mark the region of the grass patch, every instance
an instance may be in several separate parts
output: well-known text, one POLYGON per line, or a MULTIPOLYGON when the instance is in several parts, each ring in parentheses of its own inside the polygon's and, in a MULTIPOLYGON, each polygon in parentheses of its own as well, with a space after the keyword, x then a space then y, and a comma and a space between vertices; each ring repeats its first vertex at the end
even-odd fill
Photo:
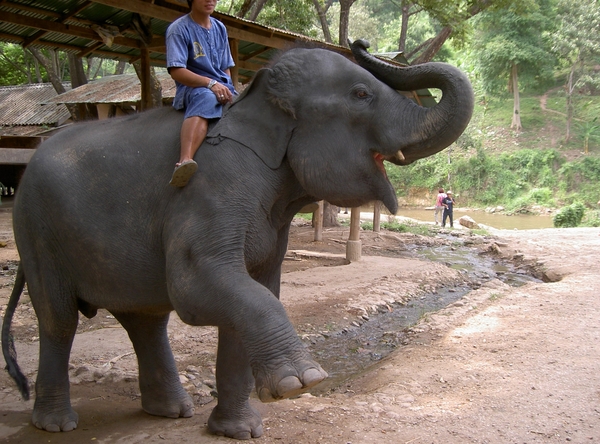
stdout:
MULTIPOLYGON (((425 224, 403 223, 393 220, 385 222, 385 221, 380 222, 380 227, 386 230, 401 233, 410 233, 422 236, 435 236, 436 232, 429 227, 429 226, 425 224)), ((373 231, 373 222, 369 221, 361 223, 361 229, 368 231, 373 231)))

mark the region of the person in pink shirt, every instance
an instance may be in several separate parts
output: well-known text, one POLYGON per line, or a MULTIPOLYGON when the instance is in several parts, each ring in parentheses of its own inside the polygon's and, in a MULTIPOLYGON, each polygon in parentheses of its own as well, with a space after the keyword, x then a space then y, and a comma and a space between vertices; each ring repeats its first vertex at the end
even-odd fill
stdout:
POLYGON ((439 188, 438 193, 436 200, 435 206, 434 215, 435 224, 437 225, 441 222, 441 218, 442 212, 444 208, 442 201, 443 199, 447 197, 447 196, 444 192, 443 188, 439 188))

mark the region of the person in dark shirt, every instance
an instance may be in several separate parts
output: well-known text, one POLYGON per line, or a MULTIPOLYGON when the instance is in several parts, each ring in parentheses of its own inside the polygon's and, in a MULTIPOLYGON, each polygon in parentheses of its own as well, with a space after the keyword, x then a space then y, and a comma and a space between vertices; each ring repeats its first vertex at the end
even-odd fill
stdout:
POLYGON ((446 197, 442 200, 442 204, 444 207, 442 221, 442 227, 445 227, 447 218, 449 218, 450 223, 450 227, 453 227, 453 206, 455 202, 453 198, 453 194, 451 190, 446 192, 446 197))

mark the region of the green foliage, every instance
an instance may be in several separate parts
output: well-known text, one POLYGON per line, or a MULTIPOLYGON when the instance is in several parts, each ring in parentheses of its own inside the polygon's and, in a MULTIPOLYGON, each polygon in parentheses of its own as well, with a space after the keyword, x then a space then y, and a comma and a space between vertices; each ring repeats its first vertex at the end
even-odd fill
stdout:
POLYGON ((600 123, 597 122, 598 118, 599 117, 595 117, 591 122, 577 123, 580 131, 580 136, 583 141, 583 149, 585 154, 589 154, 589 144, 590 140, 600 140, 600 123))
MULTIPOLYGON (((401 223, 394 220, 385 222, 383 221, 380 223, 380 227, 386 230, 391 231, 402 233, 411 233, 423 236, 434 236, 435 234, 428 225, 420 224, 411 224, 401 223)), ((373 231, 373 221, 367 221, 362 223, 361 224, 361 229, 368 231, 373 231)))
POLYGON ((592 156, 585 156, 569 161, 556 149, 524 149, 493 154, 480 147, 466 151, 454 148, 416 162, 410 166, 399 168, 391 166, 388 170, 388 176, 401 196, 407 195, 408 191, 417 189, 434 190, 440 186, 446 189, 451 188, 457 196, 461 206, 481 206, 504 205, 510 213, 529 212, 533 206, 554 207, 579 201, 589 206, 595 205, 600 195, 600 157, 592 156))
POLYGON ((316 36, 316 31, 313 26, 314 18, 314 8, 310 0, 271 0, 260 13, 261 22, 270 26, 314 37, 316 36))
POLYGON ((600 227, 600 211, 586 211, 586 212, 580 226, 591 227, 600 227))
MULTIPOLYGON (((301 34, 312 37, 317 37, 317 31, 314 25, 316 18, 316 13, 313 4, 311 0, 269 0, 261 10, 256 20, 260 23, 269 26, 301 34)), ((243 0, 226 0, 218 2, 216 9, 221 12, 232 14, 237 14, 244 2, 243 0)))
POLYGON ((585 206, 580 202, 576 202, 572 204, 559 210, 559 212, 554 216, 553 221, 554 227, 559 228, 572 227, 576 227, 580 225, 582 221, 583 217, 585 213, 585 206))
POLYGON ((538 0, 527 8, 485 11, 474 18, 476 37, 470 53, 475 62, 475 70, 486 94, 502 95, 506 93, 512 66, 517 65, 520 92, 545 89, 553 83, 553 71, 554 59, 550 51, 551 45, 544 37, 544 33, 552 28, 553 23, 549 16, 551 10, 545 6, 546 0, 538 0))
POLYGON ((28 83, 30 75, 26 67, 27 63, 31 63, 31 58, 27 58, 26 55, 21 46, 7 43, 0 43, 0 85, 4 86, 28 83))
POLYGON ((553 207, 557 204, 554 199, 552 190, 548 188, 534 188, 523 195, 518 197, 512 201, 508 203, 507 208, 509 214, 528 213, 530 212, 531 207, 536 205, 548 207, 553 207))

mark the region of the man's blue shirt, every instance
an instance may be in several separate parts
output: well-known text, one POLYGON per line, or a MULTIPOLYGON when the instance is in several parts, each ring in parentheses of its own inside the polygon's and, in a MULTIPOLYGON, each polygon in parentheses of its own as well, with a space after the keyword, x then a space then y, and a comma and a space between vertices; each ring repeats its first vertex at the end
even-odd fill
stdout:
MULTIPOLYGON (((224 71, 235 65, 230 49, 226 29, 224 24, 210 16, 211 28, 207 29, 197 24, 188 14, 173 22, 168 28, 166 35, 167 57, 167 68, 180 67, 186 68, 195 73, 215 80, 227 86, 235 95, 235 90, 230 78, 224 71)), ((176 93, 173 105, 177 110, 186 107, 185 99, 187 87, 176 82, 176 93)))

